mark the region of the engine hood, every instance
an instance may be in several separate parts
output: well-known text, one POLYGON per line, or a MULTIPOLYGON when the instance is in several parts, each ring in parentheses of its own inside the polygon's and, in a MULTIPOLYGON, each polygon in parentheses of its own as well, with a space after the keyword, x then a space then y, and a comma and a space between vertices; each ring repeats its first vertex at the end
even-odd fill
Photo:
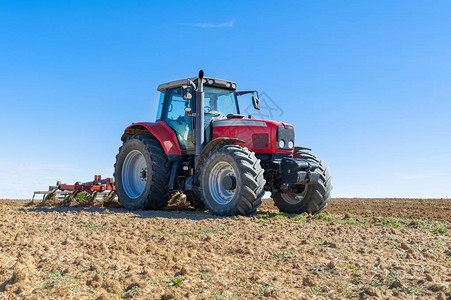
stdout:
POLYGON ((294 127, 290 124, 277 121, 268 120, 252 119, 220 119, 218 120, 214 120, 213 123, 213 127, 234 126, 241 126, 262 127, 267 127, 276 126, 280 125, 294 127))
POLYGON ((244 146, 255 153, 264 154, 278 153, 283 154, 292 154, 294 149, 292 148, 279 148, 278 143, 278 136, 281 136, 281 133, 289 133, 290 139, 294 142, 294 129, 292 125, 285 123, 276 121, 255 119, 218 119, 212 121, 212 139, 223 137, 236 138, 245 141, 244 146))

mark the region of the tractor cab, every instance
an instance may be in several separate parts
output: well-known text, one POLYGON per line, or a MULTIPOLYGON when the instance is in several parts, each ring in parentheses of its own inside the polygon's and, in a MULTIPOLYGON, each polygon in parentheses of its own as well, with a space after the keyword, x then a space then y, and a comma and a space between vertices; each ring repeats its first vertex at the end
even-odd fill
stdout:
MULTIPOLYGON (((190 153, 194 154, 195 144, 193 131, 194 127, 194 118, 192 112, 196 110, 196 93, 190 93, 193 95, 191 99, 186 99, 185 95, 187 87, 186 85, 189 80, 196 84, 198 78, 189 78, 161 84, 158 88, 161 94, 157 114, 157 119, 165 122, 175 133, 180 144, 181 149, 190 153)), ((236 92, 236 83, 224 80, 209 78, 204 78, 204 118, 205 142, 208 143, 212 137, 212 121, 230 118, 241 118, 236 92)))

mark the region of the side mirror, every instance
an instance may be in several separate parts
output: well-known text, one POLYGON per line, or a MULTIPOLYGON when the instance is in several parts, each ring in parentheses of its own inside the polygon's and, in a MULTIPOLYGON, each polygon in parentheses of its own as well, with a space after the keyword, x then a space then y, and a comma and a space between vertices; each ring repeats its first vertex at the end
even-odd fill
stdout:
POLYGON ((193 88, 192 86, 183 86, 182 89, 183 99, 186 100, 192 100, 193 88))
POLYGON ((252 101, 253 105, 256 110, 260 110, 261 106, 260 108, 260 101, 258 97, 259 96, 252 96, 252 101))

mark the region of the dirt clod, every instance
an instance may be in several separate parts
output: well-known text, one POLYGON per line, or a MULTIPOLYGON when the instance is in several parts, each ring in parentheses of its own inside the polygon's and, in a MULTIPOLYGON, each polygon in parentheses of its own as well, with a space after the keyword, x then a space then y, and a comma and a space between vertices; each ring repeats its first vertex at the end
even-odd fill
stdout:
POLYGON ((107 291, 110 293, 116 294, 120 294, 122 292, 122 288, 120 283, 118 281, 114 280, 106 280, 105 282, 104 280, 102 287, 107 291))
POLYGON ((28 277, 28 272, 25 267, 21 266, 16 266, 14 271, 13 272, 12 277, 11 279, 12 283, 18 283, 26 281, 28 277))
POLYGON ((378 290, 375 289, 377 288, 372 287, 368 287, 366 291, 364 292, 370 296, 377 297, 379 298, 381 296, 378 290))
POLYGON ((333 269, 337 266, 336 265, 335 261, 331 260, 327 265, 328 268, 333 269))
POLYGON ((393 283, 392 286, 392 288, 402 288, 403 285, 401 280, 400 279, 396 279, 393 283))
POLYGON ((442 292, 438 294, 436 299, 439 300, 447 300, 446 298, 446 294, 442 292))
POLYGON ((446 287, 444 285, 436 283, 435 283, 428 285, 428 289, 432 291, 437 292, 445 290, 446 287))
POLYGON ((402 242, 400 246, 401 248, 401 249, 405 250, 409 250, 410 248, 404 241, 403 244, 402 242))
POLYGON ((315 286, 316 284, 316 279, 314 277, 310 276, 306 277, 304 277, 303 280, 303 285, 309 287, 315 286))

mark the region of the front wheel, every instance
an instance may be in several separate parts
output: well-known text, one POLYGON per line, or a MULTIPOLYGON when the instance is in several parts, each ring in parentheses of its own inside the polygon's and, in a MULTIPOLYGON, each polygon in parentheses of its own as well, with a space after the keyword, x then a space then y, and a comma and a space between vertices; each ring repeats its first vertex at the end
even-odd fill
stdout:
POLYGON ((249 215, 255 212, 257 207, 261 205, 261 200, 264 194, 264 190, 265 180, 263 176, 264 171, 260 165, 260 160, 257 159, 254 153, 245 148, 235 145, 222 145, 210 152, 201 168, 200 182, 201 184, 201 197, 206 206, 212 214, 219 215, 249 215))
POLYGON ((278 207, 281 212, 291 213, 295 213, 297 214, 305 212, 313 214, 318 213, 327 207, 330 197, 330 193, 332 189, 331 178, 329 174, 328 169, 321 160, 320 160, 315 156, 306 152, 295 153, 294 158, 305 160, 306 162, 319 165, 314 172, 319 174, 319 179, 318 183, 303 185, 293 188, 286 192, 274 191, 272 193, 272 197, 276 206, 278 207))

